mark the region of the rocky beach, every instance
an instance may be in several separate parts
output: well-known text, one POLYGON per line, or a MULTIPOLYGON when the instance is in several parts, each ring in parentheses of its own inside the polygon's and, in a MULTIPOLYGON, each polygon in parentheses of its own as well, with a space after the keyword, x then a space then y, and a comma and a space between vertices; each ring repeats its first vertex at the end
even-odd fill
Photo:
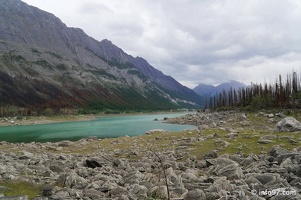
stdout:
POLYGON ((175 133, 157 130, 149 131, 146 135, 134 137, 123 137, 107 139, 100 139, 92 137, 73 142, 67 140, 54 143, 9 143, 4 141, 0 142, 0 199, 23 199, 46 200, 54 199, 59 200, 72 199, 95 200, 99 199, 126 200, 144 200, 163 199, 186 200, 236 199, 243 200, 259 200, 263 199, 278 200, 296 200, 301 199, 301 153, 300 136, 301 126, 298 112, 291 116, 287 116, 282 113, 262 112, 254 113, 243 113, 235 111, 215 112, 204 111, 187 115, 182 117, 164 120, 168 123, 190 124, 197 125, 198 129, 175 133), (23 186, 29 186, 22 193, 14 192, 23 186))
POLYGON ((98 117, 100 117, 103 115, 64 115, 60 116, 32 116, 12 117, 4 117, 0 118, 0 126, 7 126, 26 125, 45 124, 63 122, 83 121, 87 121, 95 119, 98 117))

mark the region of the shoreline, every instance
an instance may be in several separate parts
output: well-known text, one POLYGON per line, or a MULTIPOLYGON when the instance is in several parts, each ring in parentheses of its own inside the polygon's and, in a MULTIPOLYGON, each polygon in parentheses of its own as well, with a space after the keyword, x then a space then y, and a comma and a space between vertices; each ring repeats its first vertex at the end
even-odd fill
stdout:
POLYGON ((96 119, 99 116, 93 115, 69 115, 65 116, 26 116, 21 118, 21 119, 17 117, 8 117, 0 118, 0 127, 15 126, 20 125, 24 126, 22 125, 28 126, 26 125, 46 124, 58 123, 67 122, 88 121, 96 119))
POLYGON ((161 112, 144 112, 130 113, 108 114, 103 113, 95 114, 91 114, 69 115, 64 115, 44 116, 45 115, 39 116, 33 116, 11 117, 1 117, 0 120, 0 127, 16 126, 20 125, 22 126, 42 124, 48 124, 57 123, 70 122, 89 121, 94 120, 98 118, 105 117, 121 116, 142 115, 149 115, 177 113, 180 113, 187 114, 187 112, 180 112, 182 111, 174 112, 163 111, 161 112))

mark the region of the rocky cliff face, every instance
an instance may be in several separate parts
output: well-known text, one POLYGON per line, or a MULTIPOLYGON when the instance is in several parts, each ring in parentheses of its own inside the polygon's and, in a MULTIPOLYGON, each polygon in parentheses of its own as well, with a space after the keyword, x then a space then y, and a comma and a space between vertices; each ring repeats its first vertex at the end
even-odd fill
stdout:
POLYGON ((88 36, 81 29, 68 27, 53 15, 26 4, 18 0, 0 1, 0 105, 6 105, 54 107, 71 106, 77 105, 82 107, 91 106, 101 109, 105 108, 132 109, 164 109, 193 106, 203 103, 201 99, 191 90, 183 86, 172 78, 165 75, 154 68, 142 58, 135 58, 127 54, 121 49, 108 40, 98 41, 88 36))

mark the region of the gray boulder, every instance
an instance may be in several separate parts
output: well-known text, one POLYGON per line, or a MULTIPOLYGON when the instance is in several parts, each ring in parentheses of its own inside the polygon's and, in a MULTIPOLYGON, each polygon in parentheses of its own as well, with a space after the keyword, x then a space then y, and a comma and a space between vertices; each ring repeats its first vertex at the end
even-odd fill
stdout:
POLYGON ((276 182, 275 181, 280 179, 280 175, 278 174, 268 173, 262 174, 264 173, 248 173, 250 174, 246 174, 246 177, 248 181, 247 182, 252 178, 252 179, 255 178, 254 180, 256 179, 258 182, 259 183, 263 185, 265 185, 272 182, 276 182))
POLYGON ((269 154, 276 159, 273 159, 278 162, 279 165, 288 158, 296 158, 294 157, 301 155, 297 152, 293 152, 282 148, 278 146, 275 146, 270 150, 269 154))
POLYGON ((217 194, 222 190, 228 191, 232 191, 233 190, 229 180, 226 180, 223 176, 222 178, 215 180, 213 184, 208 188, 208 191, 211 193, 217 193, 217 194))
POLYGON ((123 195, 127 195, 128 193, 127 189, 123 187, 117 187, 109 191, 109 196, 111 196, 113 198, 122 197, 123 195))
POLYGON ((274 146, 269 152, 269 156, 270 155, 274 157, 277 157, 283 155, 291 154, 292 152, 286 149, 282 148, 278 146, 274 146))
POLYGON ((167 199, 168 197, 168 192, 167 187, 162 185, 163 186, 157 187, 157 186, 152 189, 151 188, 151 192, 152 196, 155 196, 163 199, 167 199))
POLYGON ((230 180, 236 179, 240 179, 244 177, 243 171, 242 170, 238 164, 234 161, 227 158, 222 158, 220 157, 216 159, 208 159, 206 160, 208 167, 209 165, 211 169, 208 171, 212 171, 210 172, 219 176, 224 176, 228 178, 230 180))
POLYGON ((105 193, 103 193, 103 192, 92 189, 85 189, 83 193, 84 197, 89 197, 91 199, 98 199, 102 197, 105 197, 105 193))
POLYGON ((135 197, 142 196, 147 197, 147 194, 148 190, 145 186, 136 184, 132 185, 134 186, 131 186, 130 192, 132 196, 137 196, 135 197))
POLYGON ((284 118, 279 122, 276 124, 275 131, 282 132, 288 132, 301 131, 301 123, 294 118, 292 117, 287 117, 285 118, 284 118))
POLYGON ((184 199, 185 200, 204 200, 206 199, 206 195, 205 194, 202 190, 198 189, 193 189, 195 190, 192 190, 185 194, 184 199))

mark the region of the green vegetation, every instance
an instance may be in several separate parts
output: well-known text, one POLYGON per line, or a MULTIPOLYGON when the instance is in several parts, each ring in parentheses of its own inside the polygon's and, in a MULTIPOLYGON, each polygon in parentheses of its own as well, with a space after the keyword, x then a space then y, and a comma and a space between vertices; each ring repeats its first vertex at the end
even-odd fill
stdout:
POLYGON ((43 115, 49 116, 54 114, 53 110, 51 108, 47 108, 43 110, 43 115))
POLYGON ((36 64, 42 66, 46 68, 48 68, 52 69, 54 67, 45 60, 38 60, 34 62, 36 64))
POLYGON ((44 52, 47 53, 58 59, 62 59, 64 58, 60 55, 56 53, 48 51, 49 52, 44 52))
POLYGON ((144 81, 148 80, 146 79, 148 78, 139 71, 135 69, 130 69, 132 70, 128 70, 128 73, 133 75, 137 75, 138 77, 144 81))
POLYGON ((16 54, 15 51, 10 51, 9 53, 5 53, 2 55, 0 55, 1 60, 4 66, 5 65, 6 67, 10 67, 15 68, 15 62, 19 62, 20 64, 24 63, 23 64, 27 62, 27 61, 23 56, 19 55, 16 54))
POLYGON ((42 53, 37 50, 38 49, 33 48, 31 49, 32 53, 40 54, 42 53))
POLYGON ((108 78, 113 80, 117 80, 117 78, 113 75, 107 72, 106 70, 99 69, 97 70, 87 70, 90 72, 95 75, 104 76, 108 78))
POLYGON ((42 192, 42 186, 37 185, 25 182, 15 181, 2 181, 4 182, 0 182, 0 186, 3 186, 1 187, 0 188, 0 193, 2 193, 6 196, 13 196, 28 195, 29 199, 36 197, 42 192), (2 188, 4 189, 1 189, 2 188))
POLYGON ((59 64, 58 63, 55 67, 59 69, 60 70, 67 70, 68 68, 68 66, 62 63, 59 64))
POLYGON ((151 149, 157 152, 168 151, 173 150, 181 152, 186 152, 182 159, 185 160, 191 156, 196 156, 199 160, 208 152, 217 150, 219 155, 228 154, 239 153, 244 155, 266 153, 274 146, 279 145, 284 148, 291 150, 300 144, 300 141, 296 144, 291 144, 288 139, 293 139, 297 140, 298 135, 293 135, 290 133, 281 133, 277 134, 278 138, 273 143, 263 144, 258 143, 258 141, 261 137, 270 135, 270 132, 266 131, 246 131, 239 133, 237 139, 231 139, 225 137, 229 132, 218 129, 211 129, 203 132, 203 136, 210 136, 203 141, 198 141, 200 135, 196 130, 170 133, 155 133, 150 135, 146 135, 133 137, 125 137, 105 139, 98 141, 89 142, 89 143, 82 147, 74 146, 67 147, 64 149, 65 153, 92 154, 100 150, 106 151, 121 150, 128 152, 127 154, 123 154, 117 155, 117 157, 137 160, 146 155, 147 152, 151 149), (229 143, 228 146, 222 147, 218 140, 221 139, 229 143), (134 156, 130 153, 136 151, 139 150, 139 155, 134 156), (211 138, 210 135, 217 133, 219 138, 211 138), (186 146, 180 146, 185 142, 186 146))
POLYGON ((174 105, 170 103, 170 101, 161 95, 154 91, 149 90, 150 92, 142 94, 139 90, 134 90, 130 88, 125 87, 113 88, 108 89, 99 87, 100 88, 95 88, 96 92, 102 96, 102 100, 99 97, 94 100, 90 100, 84 107, 79 110, 79 114, 98 114, 99 112, 103 112, 107 109, 121 112, 125 112, 130 111, 139 112, 144 111, 142 112, 165 110, 175 109, 179 107, 175 103, 174 105))
POLYGON ((114 60, 107 61, 110 66, 114 66, 120 69, 129 69, 134 68, 134 65, 132 63, 128 62, 122 63, 116 60, 117 59, 112 59, 114 60))
POLYGON ((210 98, 207 103, 206 107, 215 109, 220 108, 226 107, 231 108, 243 108, 250 111, 253 111, 261 109, 282 108, 301 108, 301 87, 300 78, 296 72, 292 72, 292 74, 288 74, 286 79, 284 82, 281 75, 277 78, 274 85, 265 83, 263 84, 253 84, 249 87, 245 88, 241 88, 237 90, 231 88, 229 91, 223 91, 210 98))
POLYGON ((18 61, 26 61, 26 60, 23 56, 19 55, 13 55, 12 53, 12 59, 18 61))
POLYGON ((117 110, 106 109, 104 112, 104 114, 120 114, 121 112, 117 110))
POLYGON ((39 75, 39 73, 35 70, 29 67, 25 67, 24 70, 25 71, 32 77, 35 77, 39 75))

